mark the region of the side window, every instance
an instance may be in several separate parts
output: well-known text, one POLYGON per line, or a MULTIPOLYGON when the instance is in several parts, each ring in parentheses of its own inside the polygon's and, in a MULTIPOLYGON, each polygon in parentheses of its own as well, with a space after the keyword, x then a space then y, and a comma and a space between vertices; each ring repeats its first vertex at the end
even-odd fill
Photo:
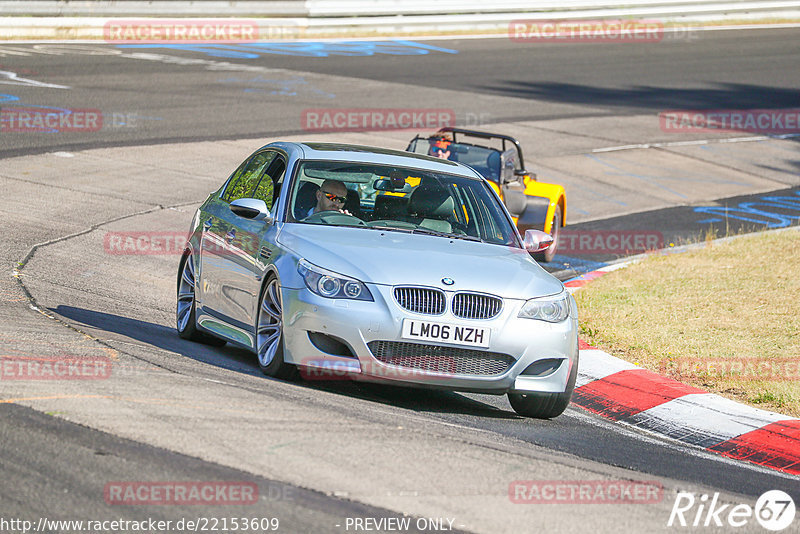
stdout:
POLYGON ((278 155, 272 162, 262 176, 252 195, 253 198, 259 199, 264 201, 269 209, 272 209, 274 201, 278 195, 286 167, 286 165, 282 157, 278 155))
POLYGON ((275 157, 277 153, 270 151, 265 151, 254 155, 247 163, 242 170, 237 172, 231 180, 221 198, 227 202, 231 202, 240 198, 245 198, 254 190, 258 179, 261 175, 263 171, 275 157))
POLYGON ((454 210, 455 220, 460 226, 466 229, 469 229, 470 219, 468 212, 468 207, 469 199, 465 196, 465 191, 457 187, 453 187, 453 196, 456 203, 454 210))
POLYGON ((227 191, 231 190, 232 185, 239 180, 244 170, 247 166, 248 160, 247 160, 241 164, 231 176, 229 180, 225 190, 222 194, 220 198, 226 201, 226 195, 227 191))

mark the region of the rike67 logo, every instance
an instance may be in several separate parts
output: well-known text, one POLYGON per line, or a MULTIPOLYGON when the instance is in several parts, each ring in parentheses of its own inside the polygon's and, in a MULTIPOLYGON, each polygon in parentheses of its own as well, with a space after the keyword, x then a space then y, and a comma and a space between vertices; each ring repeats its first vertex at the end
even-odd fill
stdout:
POLYGON ((693 527, 718 527, 737 528, 750 524, 753 518, 764 528, 771 531, 781 531, 793 524, 796 511, 795 504, 791 496, 780 490, 770 490, 759 496, 753 508, 748 504, 720 504, 719 499, 719 492, 714 493, 712 497, 704 493, 698 498, 695 493, 685 492, 678 492, 668 521, 666 526, 693 527))

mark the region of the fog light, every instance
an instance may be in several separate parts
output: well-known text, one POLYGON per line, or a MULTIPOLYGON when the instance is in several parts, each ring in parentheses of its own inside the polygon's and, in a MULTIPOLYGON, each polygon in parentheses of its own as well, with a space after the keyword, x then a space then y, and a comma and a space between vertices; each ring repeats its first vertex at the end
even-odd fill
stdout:
POLYGON ((529 365, 521 374, 525 376, 544 377, 551 375, 558 369, 564 360, 559 358, 557 359, 545 359, 537 361, 529 365))

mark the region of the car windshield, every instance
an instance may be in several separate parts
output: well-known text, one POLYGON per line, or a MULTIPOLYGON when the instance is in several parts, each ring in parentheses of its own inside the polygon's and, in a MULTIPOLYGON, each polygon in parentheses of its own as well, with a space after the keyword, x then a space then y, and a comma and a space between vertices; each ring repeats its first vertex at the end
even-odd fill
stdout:
POLYGON ((500 175, 501 157, 501 152, 494 148, 464 143, 458 143, 447 140, 443 142, 438 136, 425 139, 421 137, 414 146, 414 152, 439 157, 468 165, 488 179, 497 181, 500 175))
POLYGON ((289 221, 310 224, 337 225, 373 229, 420 233, 512 246, 516 246, 516 233, 497 200, 484 181, 424 170, 365 163, 314 160, 299 163, 290 197, 289 221))

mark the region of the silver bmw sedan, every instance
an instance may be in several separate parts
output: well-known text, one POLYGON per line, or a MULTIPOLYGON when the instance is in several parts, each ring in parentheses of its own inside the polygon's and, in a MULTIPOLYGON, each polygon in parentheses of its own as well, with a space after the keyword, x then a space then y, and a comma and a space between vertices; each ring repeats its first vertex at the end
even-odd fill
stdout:
POLYGON ((575 302, 559 281, 540 267, 529 255, 549 246, 550 236, 530 229, 522 239, 502 203, 480 174, 464 164, 405 152, 353 145, 275 142, 263 147, 247 158, 195 213, 177 276, 177 331, 185 339, 214 344, 232 343, 256 352, 260 369, 269 376, 288 379, 299 375, 308 380, 346 379, 507 395, 514 411, 526 417, 552 418, 562 413, 570 401, 578 368, 578 322, 575 302))

